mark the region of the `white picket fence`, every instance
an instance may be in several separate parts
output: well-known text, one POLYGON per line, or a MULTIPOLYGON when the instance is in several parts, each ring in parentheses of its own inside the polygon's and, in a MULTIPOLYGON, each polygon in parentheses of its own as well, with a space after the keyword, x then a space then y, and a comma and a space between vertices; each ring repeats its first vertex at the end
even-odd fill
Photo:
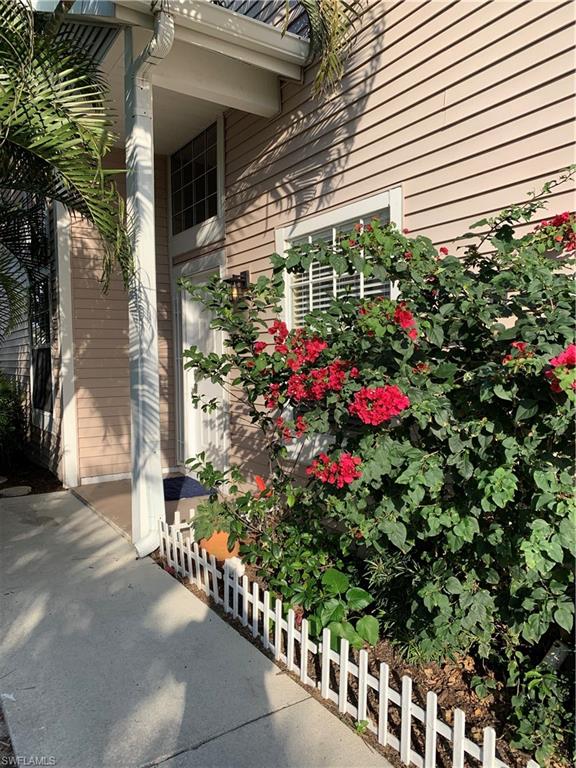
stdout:
MULTIPOLYGON (((306 685, 318 689, 322 697, 335 703, 340 713, 348 714, 358 723, 367 722, 367 729, 375 734, 380 745, 391 747, 398 752, 403 763, 421 768, 436 768, 438 756, 439 738, 445 739, 443 753, 451 755, 451 768, 463 768, 467 758, 473 758, 483 768, 509 768, 496 754, 496 733, 492 727, 484 728, 481 746, 466 736, 465 713, 459 709, 453 710, 453 724, 449 725, 438 718, 437 695, 431 691, 427 693, 425 710, 412 700, 412 679, 405 674, 402 678, 401 691, 391 686, 389 665, 380 663, 378 678, 368 672, 368 654, 366 650, 359 650, 357 662, 350 658, 349 642, 342 638, 339 653, 331 648, 329 629, 324 629, 320 643, 310 639, 307 619, 303 618, 298 627, 293 609, 284 610, 282 601, 248 580, 236 564, 225 561, 223 570, 219 569, 213 555, 209 556, 193 539, 189 524, 180 522, 178 518, 172 526, 160 521, 160 554, 178 575, 188 578, 190 583, 207 594, 229 614, 240 621, 274 658, 280 661, 306 685), (319 682, 309 676, 309 671, 318 660, 320 668, 319 682), (357 684, 351 689, 350 676, 356 678, 357 684), (423 754, 416 750, 414 741, 420 743, 423 754), (399 736, 391 732, 392 727, 399 736)), ((530 759, 526 768, 539 768, 539 764, 530 759)))

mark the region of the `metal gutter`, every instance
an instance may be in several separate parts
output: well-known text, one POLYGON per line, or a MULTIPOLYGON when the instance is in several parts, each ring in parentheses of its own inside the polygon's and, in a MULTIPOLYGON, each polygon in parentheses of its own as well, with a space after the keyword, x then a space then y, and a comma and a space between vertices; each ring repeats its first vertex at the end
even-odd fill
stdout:
POLYGON ((152 3, 154 18, 153 37, 134 60, 131 27, 125 28, 125 59, 127 206, 130 224, 134 229, 133 237, 135 273, 129 288, 129 352, 130 374, 132 478, 131 500, 132 512, 132 538, 138 557, 145 557, 159 546, 158 519, 165 519, 165 510, 161 462, 159 372, 156 282, 153 115, 151 72, 154 66, 164 59, 171 49, 174 37, 174 22, 167 0, 158 0, 152 3))

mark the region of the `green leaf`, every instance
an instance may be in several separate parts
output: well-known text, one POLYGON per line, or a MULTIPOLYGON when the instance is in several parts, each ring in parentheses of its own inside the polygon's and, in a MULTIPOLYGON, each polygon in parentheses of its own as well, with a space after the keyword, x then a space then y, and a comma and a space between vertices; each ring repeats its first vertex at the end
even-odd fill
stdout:
POLYGON ((463 590, 461 582, 455 577, 451 576, 446 581, 445 587, 448 592, 452 594, 460 594, 463 590))
POLYGON ((525 399, 520 401, 516 412, 515 419, 516 422, 530 418, 538 412, 539 408, 538 403, 533 400, 525 399))
POLYGON ((438 347, 442 347, 444 340, 444 334, 443 330, 441 326, 436 324, 431 326, 427 331, 427 335, 431 343, 438 347))
POLYGON ((376 618, 372 616, 364 616, 356 622, 356 631, 361 638, 366 641, 369 645, 373 646, 377 644, 379 639, 379 624, 376 618))
POLYGON ((328 568, 322 577, 322 582, 327 589, 333 594, 344 594, 349 587, 349 579, 345 574, 333 568, 328 568))
POLYGON ((571 632, 573 624, 573 620, 574 608, 572 604, 568 603, 562 603, 556 610, 554 613, 554 619, 560 626, 568 632, 571 632))
POLYGON ((332 622, 338 622, 343 619, 345 612, 345 607, 343 603, 336 598, 331 598, 324 603, 320 609, 319 614, 320 619, 323 626, 326 626, 332 622))
POLYGON ((454 526, 454 533, 465 541, 470 542, 473 540, 475 534, 479 532, 478 522, 475 517, 467 516, 454 526))
POLYGON ((507 390, 505 390, 503 386, 497 383, 493 390, 495 395, 501 399, 509 401, 513 399, 512 394, 507 390))
POLYGON ((352 587, 347 591, 346 596, 348 606, 350 610, 359 611, 368 606, 373 600, 372 596, 365 590, 357 587, 352 587))
POLYGON ((437 378, 451 380, 455 377, 454 376, 458 370, 458 366, 453 363, 442 363, 436 367, 433 371, 433 375, 437 378))
POLYGON ((403 551, 407 535, 407 530, 405 526, 402 522, 389 520, 384 520, 380 527, 382 531, 397 548, 403 551))
POLYGON ((341 636, 350 642, 351 645, 356 648, 360 648, 364 645, 363 640, 359 633, 356 631, 351 623, 347 621, 340 623, 341 636))

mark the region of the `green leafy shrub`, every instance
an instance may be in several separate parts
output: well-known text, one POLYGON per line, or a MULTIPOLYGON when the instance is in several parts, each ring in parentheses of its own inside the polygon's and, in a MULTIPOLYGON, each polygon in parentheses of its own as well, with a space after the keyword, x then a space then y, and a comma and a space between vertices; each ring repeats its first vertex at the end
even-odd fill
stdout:
POLYGON ((568 737, 568 705, 563 674, 542 661, 554 640, 568 642, 573 623, 572 582, 576 521, 572 483, 576 381, 573 265, 576 231, 574 216, 563 213, 517 237, 514 229, 529 222, 544 204, 536 197, 473 226, 484 234, 467 233, 460 256, 376 220, 340 236, 337 248, 324 241, 292 248, 285 257, 273 255, 273 277, 260 277, 239 302, 233 302, 226 285, 216 280, 206 287, 185 286, 213 315, 213 326, 227 333, 227 350, 220 356, 189 349, 187 364, 197 375, 239 389, 269 454, 271 473, 257 494, 232 483, 227 508, 233 535, 246 539, 244 555, 265 571, 270 584, 294 604, 302 605, 318 624, 357 641, 376 642, 375 633, 349 624, 345 590, 327 595, 326 574, 333 568, 368 588, 373 622, 378 617, 386 634, 412 658, 442 660, 459 653, 473 654, 490 674, 475 681, 480 694, 496 682, 507 691, 516 746, 535 751, 539 761, 551 757, 568 737), (331 267, 338 276, 356 272, 397 286, 401 300, 338 297, 326 310, 308 314, 304 328, 289 330, 281 320, 269 325, 263 318, 278 311, 286 273, 301 273, 313 263, 331 267), (325 451, 308 463, 305 479, 294 470, 298 447, 319 434, 330 438, 325 451))
POLYGON ((23 430, 22 397, 16 384, 9 378, 0 374, 0 469, 5 470, 12 466, 22 447, 24 438, 23 430))

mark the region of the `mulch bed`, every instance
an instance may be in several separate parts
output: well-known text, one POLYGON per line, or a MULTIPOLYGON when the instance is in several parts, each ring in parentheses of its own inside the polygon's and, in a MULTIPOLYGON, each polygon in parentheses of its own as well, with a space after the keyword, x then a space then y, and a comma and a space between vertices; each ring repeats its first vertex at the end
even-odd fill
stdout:
MULTIPOLYGON (((463 710, 466 716, 467 734, 478 743, 482 744, 482 729, 487 726, 493 726, 500 737, 505 730, 506 724, 504 703, 492 694, 481 700, 470 688, 469 680, 475 673, 474 660, 467 656, 444 664, 427 664, 417 665, 407 664, 388 641, 382 641, 369 651, 369 672, 378 678, 380 663, 384 661, 390 666, 391 684, 400 692, 402 675, 409 675, 413 682, 413 701, 425 709, 427 691, 435 691, 438 696, 438 717, 448 724, 452 724, 454 707, 463 710)), ((297 676, 287 670, 284 664, 273 659, 272 655, 264 651, 258 638, 253 637, 250 627, 244 627, 238 619, 233 619, 210 597, 188 582, 186 578, 175 575, 157 552, 150 557, 161 567, 168 571, 190 591, 236 629, 244 637, 268 656, 293 679, 350 727, 357 731, 353 719, 348 715, 341 715, 333 703, 321 697, 319 692, 302 684, 297 676)), ((512 768, 524 768, 531 756, 510 747, 504 739, 498 738, 496 750, 497 756, 512 768)), ((403 766, 397 752, 390 748, 383 748, 371 732, 358 733, 373 748, 377 750, 391 763, 398 768, 403 766)), ((439 736, 437 743, 437 765, 441 768, 448 768, 452 763, 451 746, 439 736)), ((424 728, 414 719, 412 745, 421 755, 424 751, 424 728)), ((389 712, 389 730, 399 737, 400 717, 396 707, 391 706, 389 712)), ((311 678, 320 681, 319 657, 315 657, 314 662, 308 664, 308 673, 311 678)), ((252 567, 246 566, 246 574, 250 581, 256 581, 263 590, 267 585, 252 567)), ((377 704, 374 693, 369 690, 368 711, 374 720, 377 704)), ((331 687, 337 691, 339 668, 332 666, 331 687)), ((350 675, 349 690, 353 694, 357 689, 357 679, 350 675)), ((465 761, 466 768, 479 768, 472 758, 465 761)), ((351 652, 357 662, 357 651, 351 652)))
POLYGON ((0 468, 0 475, 7 478, 7 482, 3 483, 0 488, 4 488, 14 486, 30 486, 32 489, 31 493, 35 494, 59 491, 63 490, 62 484, 55 475, 46 468, 36 464, 25 457, 20 457, 10 468, 0 468))

